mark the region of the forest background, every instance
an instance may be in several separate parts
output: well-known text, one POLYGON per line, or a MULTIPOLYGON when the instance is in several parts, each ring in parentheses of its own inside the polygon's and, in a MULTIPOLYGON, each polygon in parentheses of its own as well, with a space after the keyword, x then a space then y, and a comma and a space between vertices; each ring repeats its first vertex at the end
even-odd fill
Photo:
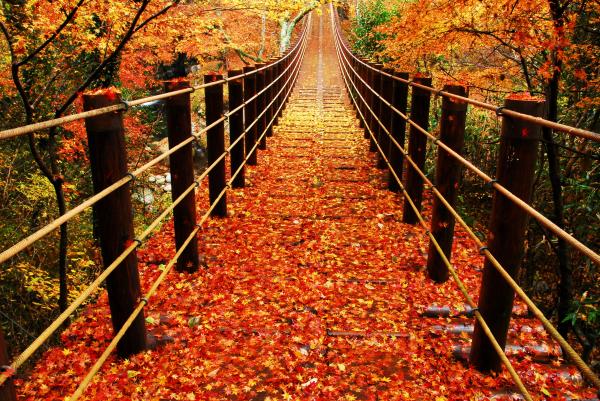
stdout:
MULTIPOLYGON (((164 80, 186 76, 194 82, 206 73, 237 68, 278 55, 290 44, 295 26, 306 13, 322 4, 318 1, 288 0, 165 1, 161 0, 0 0, 0 89, 1 128, 6 129, 79 111, 81 92, 116 86, 127 100, 163 91, 164 80)), ((356 52, 399 70, 431 75, 436 88, 457 81, 468 85, 471 97, 500 105, 510 94, 526 92, 546 99, 549 119, 598 132, 600 128, 600 1, 513 0, 509 1, 481 0, 356 0, 338 3, 338 12, 356 52)), ((93 194, 82 121, 61 128, 3 142, 0 147, 0 241, 4 250, 93 194)), ((90 211, 0 266, 0 322, 14 354, 23 349, 97 274, 101 265, 93 234, 90 211)), ((598 370, 600 331, 600 286, 597 267, 533 221, 528 232, 526 256, 519 282, 580 348, 585 358, 598 370)), ((534 206, 597 252, 600 241, 600 154, 597 143, 546 130, 536 176, 534 206)), ((125 116, 130 163, 142 164, 167 146, 160 102, 136 109, 125 116)), ((470 108, 467 122, 465 155, 493 176, 501 121, 495 114, 470 108)), ((164 166, 135 182, 134 193, 136 228, 143 229, 170 200, 164 166)), ((465 174, 459 205, 462 216, 485 238, 492 193, 472 175, 465 174)), ((193 97, 195 129, 200 131, 203 121, 203 100, 199 94, 193 97)), ((430 126, 437 130, 440 100, 435 98, 430 126)), ((203 147, 200 143, 194 153, 199 169, 205 164, 203 147)), ((432 148, 428 160, 435 160, 432 148)))

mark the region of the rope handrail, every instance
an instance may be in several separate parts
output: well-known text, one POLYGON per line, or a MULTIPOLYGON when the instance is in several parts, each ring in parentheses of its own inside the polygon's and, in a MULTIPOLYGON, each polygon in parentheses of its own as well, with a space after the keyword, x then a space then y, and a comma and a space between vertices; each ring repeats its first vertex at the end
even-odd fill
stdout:
MULTIPOLYGON (((75 401, 79 399, 108 358, 133 322, 143 309, 148 303, 150 298, 154 295, 183 252, 208 218, 221 199, 231 187, 232 183, 248 160, 250 155, 255 151, 259 144, 259 140, 263 138, 268 132, 268 128, 265 128, 265 129, 247 156, 238 170, 232 175, 225 187, 211 204, 209 208, 204 214, 195 228, 186 239, 183 243, 181 247, 166 265, 162 272, 149 289, 112 340, 81 382, 74 393, 69 398, 70 401, 75 401)), ((302 62, 298 62, 294 74, 289 77, 286 84, 292 79, 296 80, 298 76, 299 68, 302 62)), ((274 116, 266 126, 269 127, 275 120, 274 116)), ((291 85, 284 97, 287 97, 291 91, 291 85)), ((279 97, 283 90, 283 87, 278 93, 276 97, 279 97)), ((283 103, 278 107, 278 112, 283 107, 283 103)), ((302 60, 306 46, 304 46, 302 52, 302 60)))
MULTIPOLYGON (((262 90, 233 110, 226 113, 219 119, 184 141, 153 159, 133 172, 129 175, 116 182, 99 193, 89 198, 81 204, 54 220, 9 248, 0 253, 0 264, 11 258, 31 245, 38 240, 42 238, 72 219, 110 194, 125 185, 139 175, 155 165, 191 142, 200 138, 200 136, 229 117, 269 89, 288 72, 298 57, 299 53, 296 53, 290 65, 285 68, 271 83, 262 90)), ((192 92, 195 91, 191 88, 183 89, 154 96, 145 101, 152 101, 192 92)), ((257 123, 258 119, 263 116, 270 105, 257 116, 253 122, 248 128, 250 128, 257 123)), ((239 79, 250 74, 242 74, 229 78, 229 80, 239 79)), ((120 107, 121 105, 108 106, 108 108, 120 107)), ((305 32, 300 39, 300 41, 305 39, 305 32)), ((141 98, 136 105, 143 103, 141 98)), ((225 82, 220 80, 215 82, 220 83, 225 82)), ((93 114, 93 116, 102 115, 102 114, 93 114)), ((91 112, 103 109, 96 109, 91 112)), ((130 106, 134 103, 130 101, 130 106)), ((296 49, 298 44, 293 48, 296 49)))
MULTIPOLYGON (((388 101, 382 97, 350 66, 350 69, 353 73, 378 99, 389 107, 393 111, 399 115, 407 122, 425 136, 436 145, 442 148, 462 164, 482 179, 485 183, 490 185, 497 190, 549 230, 589 258, 596 264, 600 266, 600 255, 594 251, 553 222, 527 203, 515 195, 465 158, 456 152, 429 132, 418 125, 405 114, 396 108, 388 101)), ((503 109, 503 114, 509 109, 503 109)), ((427 86, 419 85, 420 86, 431 89, 427 86)), ((381 72, 383 74, 390 76, 389 74, 381 72)), ((374 71, 380 72, 375 68, 374 71)))
POLYGON ((197 90, 203 89, 255 74, 261 71, 283 62, 295 52, 301 42, 305 37, 307 28, 305 26, 301 35, 298 41, 290 51, 276 61, 254 70, 231 77, 225 77, 216 81, 202 84, 188 88, 145 97, 133 100, 125 100, 119 104, 73 114, 40 122, 4 130, 0 131, 0 141, 29 134, 46 129, 57 127, 68 123, 115 112, 126 111, 131 107, 139 106, 147 103, 172 97, 187 93, 192 93, 197 90))
MULTIPOLYGON (((208 175, 230 152, 233 147, 246 135, 248 131, 244 131, 237 140, 232 143, 197 179, 138 236, 129 245, 61 314, 20 354, 13 361, 11 368, 15 371, 35 353, 41 346, 74 312, 82 304, 93 294, 113 271, 149 236, 165 217, 169 215, 208 175)), ((61 225, 70 220, 88 208, 129 182, 142 173, 193 141, 198 139, 200 135, 226 120, 228 116, 224 115, 187 139, 163 153, 84 202, 20 242, 0 254, 0 263, 8 259, 61 225)), ((291 63, 276 79, 280 79, 294 64, 297 71, 286 80, 285 84, 255 120, 255 123, 280 96, 291 79, 296 79, 300 63, 298 59, 300 52, 297 52, 291 63)), ((305 41, 306 35, 303 35, 298 43, 304 43, 302 57, 306 48, 305 41)), ((181 94, 190 92, 191 87, 176 92, 181 94)), ((6 381, 7 376, 0 376, 0 386, 6 381)), ((275 115, 267 126, 268 127, 275 121, 275 115)), ((283 101, 277 112, 284 106, 283 101)), ((289 96, 291 86, 285 96, 289 96)), ((215 203, 223 197, 222 193, 215 203)), ((213 205, 208 213, 215 209, 213 205)), ((266 128, 261 137, 267 133, 266 128)), ((231 179, 238 175, 239 170, 231 179)), ((256 149, 258 142, 252 150, 256 149)), ((297 44, 293 49, 298 49, 297 44)), ((229 183, 226 188, 231 188, 229 183)), ((181 251, 186 248, 182 247, 181 251)), ((163 95, 157 96, 167 97, 163 95)))
MULTIPOLYGON (((257 99, 261 95, 264 93, 283 77, 294 64, 298 57, 299 57, 300 53, 297 53, 291 63, 274 79, 260 91, 258 92, 250 98, 244 101, 234 109, 224 113, 224 117, 229 117, 237 112, 257 99)), ((245 74, 242 74, 227 78, 228 81, 236 80, 241 78, 245 74)), ((261 67, 260 69, 252 70, 252 72, 259 71, 263 70, 265 67, 261 67)), ((270 67, 275 64, 270 64, 266 66, 266 67, 270 67)), ((261 115, 256 117, 257 120, 261 115)), ((268 105, 264 110, 268 109, 268 105)), ((245 75, 251 75, 250 73, 245 75)))
MULTIPOLYGON (((380 154, 410 205, 418 218, 420 224, 426 231, 427 236, 429 237, 456 284, 468 303, 475 310, 474 314, 483 329, 484 333, 491 343, 494 349, 509 372, 510 375, 524 397, 528 401, 534 401, 503 350, 492 333, 487 323, 481 314, 477 309, 477 305, 468 292, 465 285, 441 248, 435 237, 430 231, 421 213, 408 193, 401 180, 392 167, 390 162, 381 147, 370 127, 365 125, 380 154)), ((348 73, 345 65, 339 57, 339 46, 336 40, 336 49, 340 66, 345 71, 342 71, 342 76, 347 87, 349 88, 348 81, 346 77, 348 73)), ((361 99, 373 117, 384 127, 371 108, 361 96, 361 99)), ((354 95, 350 92, 353 102, 357 105, 354 95)), ((357 108, 359 115, 364 119, 363 113, 357 108)))
MULTIPOLYGON (((539 320, 548 331, 552 338, 558 342, 585 377, 596 386, 600 388, 600 380, 595 374, 545 316, 543 313, 527 295, 524 291, 488 249, 472 230, 460 215, 448 202, 409 155, 405 148, 400 145, 377 116, 361 94, 355 84, 350 80, 356 92, 371 114, 391 141, 398 149, 417 172, 427 185, 431 187, 433 192, 466 231, 471 238, 475 240, 477 246, 482 249, 485 256, 539 320)), ((398 178, 380 147, 377 143, 380 153, 396 179, 398 178)), ((439 246, 425 225, 425 227, 437 250, 439 246)), ((344 71, 348 74, 346 67, 348 65, 348 59, 344 56, 344 71)), ((382 98, 379 99, 385 102, 390 108, 395 109, 392 105, 388 103, 382 98)), ((403 192, 408 196, 401 183, 399 182, 403 192)), ((364 118, 360 108, 357 109, 363 119, 364 118)), ((443 259, 445 265, 447 259, 444 254, 443 259)), ((370 127, 367 127, 372 137, 373 137, 370 127)), ((363 81, 364 84, 371 89, 369 85, 363 81)), ((349 91, 354 101, 354 95, 349 91)), ((454 273, 449 269, 450 273, 454 276, 454 273)), ((477 307, 474 303, 471 307, 477 307)), ((404 117, 401 112, 398 113, 404 117)), ((409 201, 412 206, 412 200, 409 201)), ((353 70, 351 66, 349 70, 353 70)), ((376 138, 373 139, 377 142, 376 138)))
MULTIPOLYGON (((226 151, 221 156, 214 161, 198 178, 194 183, 184 190, 184 192, 156 218, 152 222, 140 235, 136 237, 126 249, 69 305, 25 350, 14 359, 11 366, 15 371, 35 353, 39 348, 73 313, 84 302, 88 299, 91 294, 95 292, 109 275, 119 266, 121 262, 143 243, 143 242, 169 213, 171 213, 176 206, 180 204, 189 193, 201 183, 226 155, 226 151)), ((5 381, 0 377, 0 385, 5 381)))
MULTIPOLYGON (((600 134, 592 131, 579 128, 556 122, 539 117, 535 117, 512 110, 503 108, 499 106, 458 95, 417 83, 409 79, 408 80, 379 70, 368 63, 362 60, 351 52, 347 45, 346 41, 342 37, 341 43, 344 48, 352 57, 355 60, 366 67, 382 75, 417 88, 425 90, 437 96, 441 96, 451 98, 490 111, 495 112, 499 117, 507 116, 524 121, 531 122, 541 126, 596 142, 600 142, 600 134)), ((336 23, 336 34, 339 34, 338 28, 336 23)))
MULTIPOLYGON (((258 121, 274 103, 279 97, 285 88, 287 84, 293 76, 290 76, 286 81, 283 86, 270 102, 259 115, 256 116, 252 123, 247 126, 242 132, 242 133, 235 141, 231 142, 229 146, 226 150, 227 154, 248 134, 248 130, 254 126, 258 121)), ((232 114, 239 110, 241 106, 243 106, 250 102, 254 97, 250 98, 248 102, 244 102, 230 113, 232 114)), ((274 122, 275 118, 272 118, 264 132, 266 133, 270 125, 274 122)), ((246 160, 244 161, 238 170, 244 167, 246 160)), ((261 140, 264 135, 263 133, 257 140, 261 140)), ((289 95, 290 90, 287 91, 285 98, 289 95)), ((283 105, 278 108, 277 113, 281 109, 283 105)), ((250 155, 254 149, 253 147, 250 155)), ((287 71, 288 69, 284 70, 287 71)))
POLYGON ((203 134, 216 125, 225 120, 224 116, 197 133, 161 154, 114 183, 97 194, 89 198, 74 208, 54 220, 9 248, 0 253, 0 264, 11 258, 51 232, 70 220, 123 186, 135 178, 191 142, 198 139, 203 134))

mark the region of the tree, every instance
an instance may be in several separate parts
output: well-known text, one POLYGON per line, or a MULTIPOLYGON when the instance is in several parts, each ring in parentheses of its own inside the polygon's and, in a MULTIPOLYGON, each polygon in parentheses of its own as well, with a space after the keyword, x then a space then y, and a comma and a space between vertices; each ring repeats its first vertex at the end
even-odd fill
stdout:
MULTIPOLYGON (((50 113, 57 119, 69 111, 80 93, 91 87, 118 62, 119 55, 136 31, 177 3, 162 4, 159 11, 148 10, 151 0, 143 0, 128 7, 117 8, 115 4, 105 3, 109 18, 122 23, 112 26, 111 30, 103 29, 97 8, 91 7, 83 0, 79 0, 69 8, 58 8, 50 2, 45 1, 5 3, 0 27, 10 54, 11 75, 14 87, 21 101, 25 125, 47 118, 50 113), (78 60, 90 61, 89 52, 104 50, 104 55, 90 68, 73 67, 78 79, 73 79, 69 85, 55 85, 61 74, 69 73, 55 66, 56 57, 48 50, 73 47, 82 42, 87 45, 80 50, 71 49, 67 54, 62 54, 63 61, 78 60), (40 77, 40 71, 54 69, 49 77, 40 77), (63 19, 58 26, 52 21, 59 20, 63 19), (81 23, 81 29, 71 29, 81 23), (53 94, 54 99, 45 102, 53 94), (61 91, 62 95, 52 91, 61 91), (66 92, 64 86, 69 88, 66 92)), ((32 156, 40 170, 52 185, 56 196, 58 214, 63 215, 67 208, 63 186, 64 180, 57 155, 57 129, 50 129, 44 139, 43 151, 34 134, 29 134, 29 148, 32 156)), ((58 267, 60 278, 60 310, 66 309, 68 295, 66 270, 67 262, 68 226, 64 223, 60 229, 60 238, 58 267)), ((112 79, 104 78, 103 87, 112 84, 112 79)))
POLYGON ((324 0, 307 0, 302 1, 287 0, 283 1, 269 0, 268 1, 258 2, 266 14, 268 18, 278 22, 280 27, 279 40, 279 50, 281 54, 289 47, 294 30, 296 26, 302 19, 305 16, 313 10, 326 3, 324 0))

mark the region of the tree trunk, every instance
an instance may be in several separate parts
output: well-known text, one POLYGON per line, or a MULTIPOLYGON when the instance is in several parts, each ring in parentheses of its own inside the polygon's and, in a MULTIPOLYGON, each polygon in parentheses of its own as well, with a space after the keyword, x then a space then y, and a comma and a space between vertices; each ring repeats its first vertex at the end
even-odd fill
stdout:
POLYGON ((280 54, 286 51, 291 41, 291 37, 294 29, 296 25, 304 16, 310 12, 321 3, 314 1, 309 5, 298 13, 293 19, 289 20, 282 19, 280 22, 281 29, 280 34, 280 54))
POLYGON ((266 42, 266 19, 267 17, 265 12, 261 17, 261 37, 260 48, 258 53, 258 57, 259 59, 263 59, 263 55, 265 50, 266 42))
MULTIPOLYGON (((59 253, 59 261, 58 265, 59 279, 59 308, 62 313, 68 307, 68 287, 67 264, 68 232, 68 225, 66 222, 60 226, 59 253)), ((58 213, 60 217, 66 213, 66 203, 64 195, 62 179, 55 179, 52 183, 55 192, 58 208, 58 213)))
MULTIPOLYGON (((543 135, 546 151, 548 158, 548 172, 552 190, 553 208, 552 221, 563 229, 565 225, 560 166, 557 151, 557 147, 554 141, 552 129, 547 128, 543 128, 543 135)), ((559 290, 558 315, 559 323, 558 328, 561 335, 565 336, 569 329, 569 323, 563 321, 568 313, 570 308, 572 294, 572 271, 570 266, 567 245, 563 238, 558 238, 556 250, 559 266, 559 271, 560 279, 558 289, 559 290)), ((558 90, 559 72, 555 72, 553 77, 547 87, 546 94, 548 109, 548 119, 552 121, 557 121, 557 112, 558 90)))
MULTIPOLYGON (((552 189, 553 207, 552 221, 561 228, 565 227, 560 167, 557 150, 551 129, 544 127, 543 136, 548 157, 548 172, 552 189)), ((559 272, 560 276, 559 289, 558 317, 559 321, 558 330, 565 337, 569 329, 569 322, 563 322, 570 309, 572 293, 572 272, 569 261, 567 245, 563 239, 559 238, 556 250, 559 264, 559 272)), ((553 74, 546 88, 546 97, 548 112, 547 119, 557 122, 558 118, 558 105, 559 85, 562 63, 558 56, 558 49, 554 48, 551 53, 551 59, 553 70, 553 74)), ((564 23, 564 9, 560 4, 559 0, 549 0, 549 4, 555 29, 555 36, 564 35, 563 29, 564 23)))
POLYGON ((280 34, 280 47, 279 49, 281 54, 285 52, 289 45, 291 38, 291 33, 294 27, 290 28, 292 23, 291 21, 284 21, 284 20, 280 22, 281 27, 280 34))

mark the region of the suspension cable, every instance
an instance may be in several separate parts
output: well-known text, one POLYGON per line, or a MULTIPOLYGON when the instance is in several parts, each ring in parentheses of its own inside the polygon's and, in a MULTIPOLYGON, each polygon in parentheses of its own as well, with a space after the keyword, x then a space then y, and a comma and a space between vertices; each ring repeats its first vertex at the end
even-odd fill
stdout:
MULTIPOLYGON (((286 81, 283 86, 270 102, 265 108, 253 121, 249 126, 245 128, 241 135, 234 141, 232 142, 226 150, 226 152, 230 152, 246 135, 249 129, 253 127, 257 122, 279 97, 285 88, 288 83, 295 76, 291 75, 286 81)), ((276 117, 273 117, 261 135, 257 140, 258 144, 262 138, 274 121, 276 117)), ((238 169, 240 172, 247 160, 245 159, 241 166, 238 169)), ((283 104, 279 106, 279 107, 275 115, 276 116, 282 108, 283 104)), ((288 97, 291 89, 289 89, 284 97, 284 99, 288 97)), ((251 155, 256 147, 257 145, 253 147, 249 153, 251 155)), ((300 63, 299 63, 295 70, 299 70, 300 63)), ((297 71, 294 71, 294 75, 295 73, 297 79, 297 71)), ((305 48, 303 48, 303 52, 305 51, 305 48)))
MULTIPOLYGON (((231 110, 224 114, 225 117, 229 117, 237 112, 257 99, 261 95, 269 89, 287 73, 295 64, 301 52, 298 52, 290 64, 286 68, 283 72, 278 75, 276 79, 273 80, 266 86, 260 91, 254 95, 250 98, 244 101, 239 105, 235 109, 231 110)), ((260 115, 257 116, 253 121, 246 129, 252 128, 262 116, 268 109, 270 105, 263 109, 260 115)), ((289 82, 289 78, 284 84, 284 86, 289 82)), ((279 96, 280 91, 276 96, 279 96)))

